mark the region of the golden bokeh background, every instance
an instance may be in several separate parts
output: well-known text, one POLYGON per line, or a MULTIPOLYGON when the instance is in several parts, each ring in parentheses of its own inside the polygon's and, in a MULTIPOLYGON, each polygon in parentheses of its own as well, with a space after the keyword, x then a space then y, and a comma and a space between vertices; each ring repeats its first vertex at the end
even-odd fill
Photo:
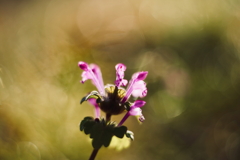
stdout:
MULTIPOLYGON (((148 89, 148 95, 143 99, 148 103, 142 108, 146 121, 140 126, 134 117, 130 117, 125 124, 129 129, 135 133, 135 139, 131 144, 129 148, 118 151, 114 149, 102 148, 97 156, 96 160, 136 160, 238 160, 240 156, 240 14, 240 3, 236 0, 169 0, 120 0, 34 0, 1 0, 0 5, 0 159, 7 160, 84 160, 89 158, 92 148, 89 138, 79 130, 78 124, 86 116, 94 116, 93 107, 87 103, 79 104, 80 99, 95 88, 89 81, 84 84, 79 83, 82 71, 77 66, 78 61, 98 64, 101 68, 105 84, 115 82, 115 70, 114 66, 118 63, 123 63, 128 67, 125 75, 126 79, 130 79, 133 73, 139 71, 150 71, 146 81, 148 89)), ((119 121, 123 115, 113 116, 112 120, 119 121)))

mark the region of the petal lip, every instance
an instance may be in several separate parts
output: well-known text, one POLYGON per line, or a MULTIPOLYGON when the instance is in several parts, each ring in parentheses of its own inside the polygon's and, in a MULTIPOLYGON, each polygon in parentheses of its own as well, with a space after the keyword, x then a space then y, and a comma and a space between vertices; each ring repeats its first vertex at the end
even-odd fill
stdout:
POLYGON ((125 71, 126 70, 126 66, 124 64, 120 63, 118 63, 115 67, 116 70, 120 70, 125 71))
POLYGON ((140 80, 134 83, 132 88, 133 88, 132 92, 132 96, 135 97, 141 97, 142 98, 146 96, 147 95, 147 91, 146 84, 143 80, 140 80))
POLYGON ((142 97, 145 97, 147 95, 148 91, 147 89, 142 92, 142 97))
POLYGON ((142 114, 139 118, 139 121, 142 122, 146 119, 145 118, 142 114))
POLYGON ((129 112, 130 115, 133 116, 141 116, 142 114, 142 110, 139 108, 131 108, 129 112))
POLYGON ((89 70, 89 67, 87 63, 82 61, 81 61, 77 63, 79 64, 78 65, 82 70, 87 71, 89 70))
POLYGON ((145 97, 147 93, 146 91, 147 87, 146 89, 146 84, 143 80, 147 77, 148 73, 148 71, 140 71, 142 72, 138 72, 134 74, 133 73, 132 79, 131 79, 127 88, 125 97, 121 100, 122 103, 126 102, 132 94, 135 97, 145 97))
POLYGON ((79 82, 83 83, 87 80, 92 78, 90 74, 88 73, 90 72, 84 71, 83 71, 81 75, 82 76, 82 80, 79 82))
POLYGON ((133 108, 138 107, 138 108, 143 106, 147 103, 145 101, 141 100, 136 100, 133 105, 132 107, 135 107, 133 108))
POLYGON ((83 70, 85 70, 82 73, 82 81, 79 82, 84 83, 86 80, 91 79, 93 84, 94 84, 100 93, 101 95, 105 95, 105 92, 103 83, 102 76, 100 68, 96 65, 95 64, 91 64, 89 65, 85 62, 80 61, 79 63, 78 61, 78 66, 83 70))
POLYGON ((148 71, 140 71, 142 72, 138 72, 133 75, 133 77, 137 79, 138 80, 143 80, 147 77, 148 73, 148 71))

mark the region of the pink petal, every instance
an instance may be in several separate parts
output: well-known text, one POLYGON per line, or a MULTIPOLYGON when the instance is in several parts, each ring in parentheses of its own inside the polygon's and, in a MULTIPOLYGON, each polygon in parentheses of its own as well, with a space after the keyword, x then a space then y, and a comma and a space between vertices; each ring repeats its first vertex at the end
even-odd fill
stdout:
POLYGON ((145 105, 147 103, 144 101, 140 100, 136 100, 130 108, 129 114, 134 116, 138 116, 142 115, 142 110, 139 108, 145 105))
POLYGON ((136 100, 132 106, 130 107, 138 108, 143 106, 147 103, 145 101, 141 100, 136 100))
POLYGON ((130 110, 128 111, 120 122, 118 126, 121 126, 127 119, 130 115, 132 116, 136 116, 140 118, 138 120, 141 122, 145 121, 144 120, 144 118, 142 114, 142 110, 139 108, 146 104, 146 102, 141 100, 136 100, 130 108, 130 110))
POLYGON ((96 118, 99 118, 100 116, 100 108, 96 101, 97 100, 93 98, 89 98, 91 99, 87 99, 89 100, 87 101, 95 107, 95 114, 96 118))
POLYGON ((78 65, 82 70, 87 71, 88 71, 89 67, 87 63, 85 62, 80 61, 78 64, 78 65))
POLYGON ((139 81, 135 83, 134 83, 133 87, 132 96, 135 97, 141 97, 142 98, 146 96, 147 95, 147 91, 146 84, 144 81, 141 80, 139 81))
POLYGON ((122 79, 121 84, 121 86, 126 86, 128 82, 126 79, 122 79))
POLYGON ((82 82, 83 84, 86 80, 91 79, 92 79, 92 75, 88 72, 87 71, 83 71, 81 76, 82 76, 81 84, 82 82))
POLYGON ((147 71, 143 71, 135 73, 132 77, 132 79, 143 80, 147 77, 148 73, 147 71))
POLYGON ((127 80, 122 78, 124 78, 124 73, 126 69, 126 66, 123 64, 120 63, 115 66, 116 72, 116 79, 115 83, 117 87, 124 86, 126 86, 127 82, 127 80))
POLYGON ((104 89, 104 85, 102 75, 100 68, 96 65, 94 64, 90 64, 90 68, 91 68, 94 74, 99 81, 100 84, 104 89))
POLYGON ((143 115, 139 116, 139 119, 137 119, 141 122, 143 122, 145 119, 143 115))
POLYGON ((80 61, 78 64, 79 67, 83 70, 84 70, 81 76, 82 76, 82 80, 81 83, 84 83, 86 80, 91 79, 93 84, 96 86, 101 95, 105 95, 105 93, 103 81, 101 72, 100 68, 96 65, 95 64, 91 64, 89 65, 85 62, 80 61))
POLYGON ((120 63, 116 65, 115 68, 118 72, 124 72, 126 70, 126 66, 124 64, 120 63))
POLYGON ((132 116, 138 116, 142 115, 142 110, 141 109, 137 107, 138 108, 134 108, 130 109, 129 114, 132 116))
POLYGON ((146 77, 148 73, 147 71, 141 71, 143 72, 138 72, 133 75, 131 80, 127 88, 125 97, 123 98, 121 102, 123 103, 127 101, 131 95, 131 94, 135 97, 142 97, 146 96, 147 92, 147 90, 145 82, 143 81, 146 77))

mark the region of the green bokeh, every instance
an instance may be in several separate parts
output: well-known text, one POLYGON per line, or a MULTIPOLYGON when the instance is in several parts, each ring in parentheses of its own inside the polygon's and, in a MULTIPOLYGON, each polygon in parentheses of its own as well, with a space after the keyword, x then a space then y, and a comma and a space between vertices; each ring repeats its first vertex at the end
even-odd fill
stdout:
MULTIPOLYGON (((240 156, 240 108, 240 41, 239 2, 234 0, 220 1, 175 0, 171 1, 160 0, 140 1, 131 0, 127 1, 110 1, 106 0, 96 1, 59 0, 45 1, 34 1, 22 0, 20 1, 0 1, 0 8, 0 154, 0 159, 9 160, 17 159, 30 160, 68 159, 72 160, 87 159, 92 151, 91 141, 84 133, 79 131, 79 123, 85 116, 94 116, 94 107, 87 103, 79 104, 81 98, 96 89, 89 80, 84 84, 79 83, 82 71, 77 66, 78 61, 84 61, 88 63, 94 63, 100 66, 105 84, 112 84, 115 80, 115 65, 120 62, 128 66, 124 77, 130 81, 132 74, 138 71, 149 71, 147 79, 148 95, 142 99, 148 103, 141 109, 146 119, 142 125, 132 116, 124 124, 130 130, 134 132, 134 140, 128 148, 118 152, 114 149, 102 148, 97 155, 97 160, 130 160, 134 159, 143 160, 149 159, 156 160, 238 160, 240 156)), ((112 116, 113 120, 119 122, 124 114, 117 116, 112 116)))

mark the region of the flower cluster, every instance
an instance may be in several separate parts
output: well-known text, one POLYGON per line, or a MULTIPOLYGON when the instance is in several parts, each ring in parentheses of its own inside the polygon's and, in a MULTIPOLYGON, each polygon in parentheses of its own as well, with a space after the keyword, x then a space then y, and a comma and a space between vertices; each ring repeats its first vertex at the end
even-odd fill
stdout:
POLYGON ((83 70, 81 84, 88 80, 89 78, 96 87, 98 91, 94 91, 82 99, 81 104, 84 100, 90 102, 95 108, 95 114, 96 118, 100 118, 100 109, 107 114, 109 118, 112 115, 116 115, 120 114, 125 111, 128 111, 118 125, 121 126, 126 120, 130 116, 137 116, 139 121, 142 122, 145 120, 144 116, 142 115, 142 111, 140 107, 144 106, 146 102, 141 100, 137 100, 133 103, 129 102, 130 96, 136 97, 144 97, 147 95, 147 91, 146 84, 143 80, 147 77, 148 71, 143 71, 133 74, 132 79, 128 82, 124 77, 124 73, 126 69, 125 65, 120 63, 115 66, 116 72, 116 76, 115 85, 111 84, 104 85, 100 68, 95 64, 90 64, 90 65, 85 62, 80 61, 77 65, 83 70), (128 87, 126 89, 122 88, 126 86, 128 87))
POLYGON ((118 64, 115 66, 116 72, 116 77, 115 84, 108 84, 104 86, 101 70, 98 66, 94 64, 90 64, 90 65, 85 62, 79 62, 78 66, 83 70, 81 83, 83 83, 87 80, 91 80, 96 87, 98 91, 93 91, 86 96, 81 99, 80 103, 87 101, 95 107, 95 118, 91 117, 85 117, 80 123, 80 131, 82 131, 92 139, 92 145, 94 149, 91 155, 90 160, 94 160, 94 158, 99 149, 103 146, 108 147, 114 135, 115 137, 122 138, 126 137, 133 140, 134 136, 133 132, 129 131, 127 127, 122 125, 129 116, 136 116, 140 122, 143 122, 145 119, 140 108, 145 105, 146 102, 141 100, 137 100, 132 103, 129 100, 130 96, 136 97, 144 97, 147 95, 147 91, 146 84, 144 80, 147 76, 148 72, 144 71, 133 74, 132 79, 128 82, 124 77, 124 73, 127 67, 123 64, 118 64), (111 121, 111 116, 120 114, 125 111, 127 111, 125 115, 119 123, 117 124, 111 121), (106 118, 103 118, 100 116, 101 110, 106 113, 106 118), (128 87, 126 89, 122 88, 126 86, 128 87))

